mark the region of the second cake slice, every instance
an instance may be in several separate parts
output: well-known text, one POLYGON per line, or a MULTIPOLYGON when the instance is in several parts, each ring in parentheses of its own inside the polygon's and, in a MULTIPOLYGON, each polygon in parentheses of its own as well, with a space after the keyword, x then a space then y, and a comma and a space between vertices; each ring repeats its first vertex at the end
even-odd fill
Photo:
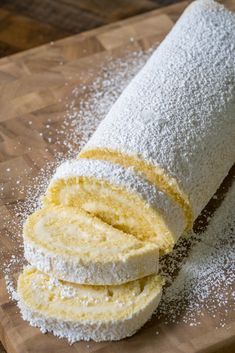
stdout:
POLYGON ((148 242, 144 242, 132 235, 124 233, 120 230, 116 229, 84 211, 75 208, 62 206, 49 206, 37 211, 28 218, 24 226, 24 237, 25 257, 36 268, 57 278, 76 283, 105 285, 103 284, 119 284, 134 280, 157 272, 158 268, 158 248, 155 244, 148 242))

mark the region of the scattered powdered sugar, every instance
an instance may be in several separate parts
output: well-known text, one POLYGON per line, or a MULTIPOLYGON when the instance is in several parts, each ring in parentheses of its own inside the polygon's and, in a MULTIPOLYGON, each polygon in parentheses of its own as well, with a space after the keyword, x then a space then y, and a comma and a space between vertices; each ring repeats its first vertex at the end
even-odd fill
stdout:
POLYGON ((234 310, 234 292, 232 288, 235 278, 235 254, 234 250, 235 230, 235 219, 234 215, 235 203, 235 184, 234 182, 221 205, 210 219, 206 231, 197 234, 193 232, 188 239, 181 239, 178 243, 173 253, 162 259, 162 274, 167 278, 168 282, 163 295, 162 300, 157 312, 160 316, 164 316, 165 320, 171 322, 178 322, 179 320, 190 324, 190 326, 197 325, 206 312, 213 317, 219 316, 219 325, 224 326, 226 322, 226 317, 234 310), (178 271, 177 275, 172 282, 173 273, 178 271))
MULTIPOLYGON (((164 318, 164 322, 178 322, 182 320, 192 326, 200 323, 200 318, 205 312, 216 315, 221 308, 223 312, 219 321, 222 326, 226 323, 226 316, 232 304, 233 296, 231 287, 234 277, 232 242, 235 232, 234 208, 235 204, 235 185, 229 189, 226 197, 216 212, 212 215, 206 230, 200 232, 192 233, 190 237, 181 239, 172 253, 161 260, 161 270, 167 281, 163 296, 157 314, 164 318)), ((23 256, 22 242, 20 232, 22 223, 28 214, 34 211, 39 205, 38 197, 44 192, 55 169, 61 162, 69 158, 74 158, 80 149, 87 141, 118 96, 130 80, 143 65, 150 54, 139 51, 130 54, 121 59, 110 60, 100 72, 95 80, 88 86, 79 86, 73 90, 72 95, 67 102, 67 112, 61 127, 57 132, 56 145, 66 147, 63 152, 55 150, 55 161, 46 164, 28 187, 27 198, 25 202, 19 202, 12 207, 12 213, 15 214, 16 221, 11 220, 8 224, 9 236, 17 241, 10 262, 9 257, 4 262, 4 271, 8 290, 13 299, 17 300, 15 289, 15 280, 17 273, 25 263, 23 256)), ((64 293, 65 297, 69 297, 73 292, 64 293)), ((54 279, 51 285, 55 285, 54 279)))
MULTIPOLYGON (((146 52, 138 51, 127 54, 124 58, 113 59, 112 57, 109 58, 99 74, 90 86, 83 85, 74 89, 72 93, 74 98, 71 103, 68 104, 69 112, 64 124, 68 126, 74 126, 74 136, 77 142, 79 136, 79 149, 81 149, 87 142, 101 121, 107 114, 113 104, 130 81, 141 68, 143 66, 153 50, 152 48, 146 52), (77 100, 82 95, 83 99, 79 101, 79 105, 77 107, 77 100)), ((66 144, 73 141, 72 136, 70 131, 66 144)), ((72 144, 72 151, 74 151, 74 147, 72 144)))

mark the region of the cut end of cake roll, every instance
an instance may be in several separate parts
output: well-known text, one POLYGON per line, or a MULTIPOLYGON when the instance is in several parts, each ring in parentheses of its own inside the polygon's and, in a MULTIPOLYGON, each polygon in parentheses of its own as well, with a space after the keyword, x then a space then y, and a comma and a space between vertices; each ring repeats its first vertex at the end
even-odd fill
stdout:
POLYGON ((186 195, 181 189, 178 184, 175 178, 168 176, 162 167, 153 165, 149 162, 144 161, 144 159, 134 155, 130 155, 123 152, 110 149, 106 148, 89 148, 89 142, 79 154, 78 158, 95 159, 95 160, 104 161, 120 165, 124 168, 131 168, 137 173, 141 174, 148 182, 153 184, 160 190, 170 197, 178 206, 182 208, 185 217, 186 223, 186 230, 191 230, 193 223, 193 215, 192 208, 186 195))
POLYGON ((154 185, 143 179, 130 169, 126 169, 118 165, 103 161, 80 159, 66 162, 58 168, 49 186, 43 201, 45 205, 61 205, 79 208, 96 217, 116 229, 136 237, 139 241, 156 244, 159 248, 161 254, 171 251, 176 241, 183 231, 185 227, 185 219, 182 209, 154 185))
POLYGON ((163 281, 160 276, 153 275, 141 279, 117 286, 94 286, 74 284, 56 280, 54 280, 44 273, 37 271, 35 268, 29 267, 24 269, 18 280, 18 302, 23 318, 28 321, 33 326, 38 327, 44 332, 51 332, 55 335, 61 338, 67 338, 71 344, 80 340, 95 340, 93 341, 119 340, 132 335, 140 328, 144 325, 156 309, 161 297, 163 281))
POLYGON ((101 221, 97 218, 80 209, 63 206, 49 206, 41 209, 29 216, 24 226, 23 232, 25 256, 29 263, 38 269, 55 277, 64 280, 77 283, 102 285, 107 284, 118 284, 123 283, 147 276, 158 272, 158 247, 154 244, 141 241, 133 235, 122 232, 101 221))

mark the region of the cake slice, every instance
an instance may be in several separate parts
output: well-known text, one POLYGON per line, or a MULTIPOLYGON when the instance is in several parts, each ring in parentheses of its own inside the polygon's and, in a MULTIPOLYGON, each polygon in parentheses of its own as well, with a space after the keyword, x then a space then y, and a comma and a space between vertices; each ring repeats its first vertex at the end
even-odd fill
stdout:
POLYGON ((151 316, 155 310, 160 300, 163 281, 160 276, 153 275, 121 285, 105 286, 94 286, 73 284, 51 279, 49 276, 38 271, 34 268, 25 268, 18 280, 18 302, 23 318, 28 321, 33 326, 39 327, 44 333, 48 331, 59 337, 68 339, 70 343, 80 340, 93 340, 97 341, 112 340, 118 340, 133 335, 151 316))
POLYGON ((29 216, 24 226, 23 232, 25 255, 26 259, 36 268, 57 278, 68 281, 77 283, 98 284, 118 284, 123 283, 158 272, 158 248, 155 244, 141 241, 133 235, 124 233, 123 231, 116 229, 84 211, 77 208, 62 206, 49 206, 41 209, 29 216))
POLYGON ((169 197, 150 182, 144 179, 140 173, 136 173, 132 169, 123 167, 119 165, 104 161, 84 159, 66 161, 58 167, 50 183, 43 201, 44 205, 60 205, 73 207, 82 209, 88 213, 95 216, 108 225, 125 232, 125 234, 135 236, 139 241, 154 244, 159 247, 160 253, 166 253, 171 251, 176 241, 185 228, 185 218, 182 208, 169 197))

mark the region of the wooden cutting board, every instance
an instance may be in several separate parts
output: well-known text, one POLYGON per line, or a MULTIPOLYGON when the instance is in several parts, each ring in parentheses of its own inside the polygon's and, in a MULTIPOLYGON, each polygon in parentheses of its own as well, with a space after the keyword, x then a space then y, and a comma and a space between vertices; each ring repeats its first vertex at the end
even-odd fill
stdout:
MULTIPOLYGON (((120 58, 128 52, 149 48, 162 40, 169 31, 186 6, 190 1, 183 1, 178 4, 163 8, 81 34, 9 57, 0 60, 0 182, 4 185, 0 190, 1 194, 0 209, 1 220, 0 225, 0 262, 9 260, 12 253, 18 246, 20 251, 21 237, 17 238, 11 232, 10 223, 17 224, 17 215, 13 207, 17 201, 25 201, 25 192, 21 192, 15 187, 18 179, 26 188, 31 178, 36 175, 46 162, 54 160, 55 148, 66 154, 66 147, 55 147, 53 140, 53 131, 62 124, 66 112, 65 98, 69 97, 74 87, 91 82, 96 78, 97 69, 111 54, 113 58, 120 58), (48 131, 47 122, 51 121, 51 127, 48 131), (90 70, 89 77, 85 74, 90 70)), ((85 352, 119 352, 148 353, 159 352, 163 353, 178 352, 192 353, 207 352, 231 352, 235 345, 233 333, 235 332, 235 323, 231 318, 231 324, 227 327, 216 329, 219 316, 215 318, 208 317, 206 311, 202 324, 197 327, 190 327, 186 324, 174 325, 165 325, 155 318, 148 322, 142 330, 131 338, 115 343, 86 343, 82 342, 69 346, 66 340, 59 340, 50 334, 44 335, 37 329, 31 327, 25 322, 21 318, 15 303, 9 299, 5 286, 5 280, 0 272, 0 338, 8 353, 46 352, 50 353, 85 352), (158 336, 155 331, 161 332, 158 336)), ((224 1, 231 9, 235 10, 235 0, 224 1)))

